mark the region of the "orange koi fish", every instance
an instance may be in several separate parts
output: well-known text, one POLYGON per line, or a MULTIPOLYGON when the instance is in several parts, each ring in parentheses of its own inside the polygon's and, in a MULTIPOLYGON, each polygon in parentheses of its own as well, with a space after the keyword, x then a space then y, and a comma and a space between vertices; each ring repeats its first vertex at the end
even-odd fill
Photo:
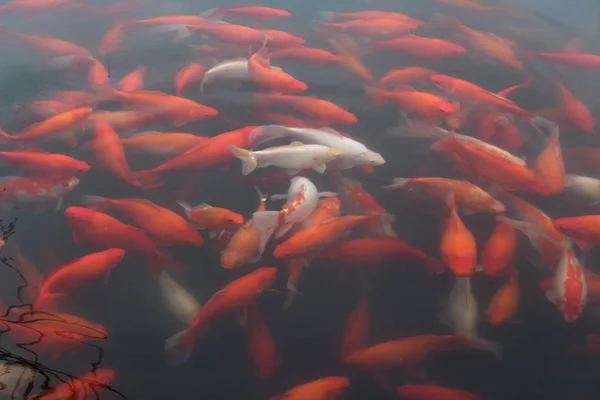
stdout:
POLYGON ((426 68, 418 67, 397 67, 390 70, 379 79, 379 84, 385 87, 391 87, 402 86, 410 84, 416 81, 426 81, 437 72, 426 68))
POLYGON ((506 39, 477 30, 463 24, 458 20, 445 16, 438 16, 437 20, 445 25, 448 25, 458 30, 464 37, 469 45, 476 51, 491 61, 520 71, 523 70, 523 62, 517 56, 515 52, 516 44, 506 39))
POLYGON ((395 103, 401 109, 415 115, 418 119, 423 119, 436 125, 440 123, 443 119, 448 118, 455 110, 454 106, 435 95, 425 92, 420 92, 410 87, 402 87, 389 91, 373 86, 365 87, 365 93, 377 104, 395 103))
POLYGON ((373 76, 369 69, 363 63, 360 56, 357 51, 353 50, 354 42, 347 36, 340 37, 334 39, 329 39, 330 44, 335 48, 337 54, 341 59, 341 65, 349 72, 365 81, 369 82, 373 80, 373 76))
POLYGON ((575 69, 587 71, 595 71, 600 69, 600 55, 588 54, 574 51, 562 52, 536 52, 521 50, 521 53, 528 58, 532 58, 545 61, 575 69))
POLYGON ((125 33, 126 23, 122 21, 116 21, 107 31, 103 37, 100 44, 98 48, 99 53, 105 56, 114 53, 122 44, 125 33))
POLYGON ((105 121, 99 120, 94 123, 93 138, 91 142, 92 151, 97 162, 106 172, 116 177, 120 180, 133 186, 140 187, 141 185, 138 181, 133 178, 133 173, 130 169, 125 156, 124 150, 119 137, 110 124, 105 121))
POLYGON ((267 379, 272 376, 276 368, 278 362, 276 344, 271 332, 261 314, 260 310, 256 304, 251 304, 248 308, 248 350, 251 362, 257 375, 263 379, 267 379))
MULTIPOLYGON (((259 261, 261 256, 260 251, 260 233, 253 225, 253 219, 250 219, 236 231, 223 251, 221 255, 221 267, 228 269, 237 268, 247 263, 259 261)), ((257 212, 265 211, 267 198, 257 189, 260 199, 260 203, 257 212)))
POLYGON ((73 177, 63 176, 33 177, 27 178, 14 176, 0 178, 0 212, 5 212, 10 210, 17 206, 36 206, 40 209, 44 208, 47 203, 56 203, 55 211, 60 209, 64 197, 77 187, 79 183, 79 179, 73 177))
POLYGON ((441 89, 460 101, 482 106, 486 106, 494 108, 518 115, 528 120, 533 117, 532 113, 521 108, 511 101, 505 98, 484 89, 468 81, 444 75, 437 74, 430 77, 430 80, 436 84, 441 89))
POLYGON ((152 113, 163 118, 173 120, 176 126, 182 126, 190 122, 215 117, 219 112, 212 108, 182 97, 169 95, 162 92, 154 91, 125 92, 116 90, 111 90, 111 96, 128 106, 152 113))
POLYGON ((514 211, 520 220, 526 223, 525 225, 517 224, 516 227, 524 231, 541 257, 541 266, 554 271, 562 255, 562 244, 565 240, 565 236, 558 230, 554 227, 553 220, 537 208, 523 200, 512 194, 507 192, 501 192, 500 198, 508 208, 514 211))
POLYGON ((85 58, 90 58, 92 55, 89 50, 67 41, 51 37, 34 34, 26 34, 0 29, 0 35, 8 36, 17 39, 31 47, 47 57, 54 58, 66 57, 73 56, 85 58))
POLYGON ((72 129, 86 121, 92 113, 92 109, 88 107, 82 107, 58 114, 38 123, 32 125, 17 134, 10 135, 0 129, 0 136, 11 141, 20 141, 41 140, 46 139, 55 135, 65 135, 65 131, 70 133, 65 138, 69 145, 74 146, 77 144, 77 139, 73 134, 72 129))
POLYGON ((452 389, 440 386, 432 385, 426 385, 406 384, 399 387, 397 390, 399 396, 407 400, 481 400, 478 396, 472 393, 465 391, 456 389, 452 389))
POLYGON ((419 249, 399 239, 390 237, 373 237, 369 238, 350 239, 333 244, 325 248, 319 255, 319 257, 346 266, 357 266, 374 267, 401 260, 411 259, 421 261, 425 263, 427 268, 438 273, 442 270, 442 263, 438 260, 426 254, 419 249))
POLYGON ((207 69, 204 65, 196 63, 192 63, 185 66, 180 70, 176 74, 174 83, 177 96, 182 96, 183 91, 193 85, 200 82, 205 73, 207 69))
POLYGON ((272 397, 270 400, 302 400, 306 399, 317 400, 336 400, 341 397, 350 384, 348 378, 337 376, 330 376, 297 386, 283 394, 272 397))
POLYGON ((554 130, 551 137, 543 151, 538 155, 534 162, 533 169, 542 191, 537 192, 543 195, 557 194, 563 191, 565 184, 565 168, 562 155, 561 145, 559 139, 558 128, 557 124, 553 124, 554 130))
POLYGON ((306 91, 309 87, 303 82, 298 80, 281 70, 277 69, 271 67, 269 59, 265 56, 267 51, 264 47, 251 56, 248 61, 248 73, 251 79, 263 90, 279 93, 296 93, 306 91))
POLYGON ((92 248, 99 250, 104 250, 112 248, 121 248, 128 253, 139 255, 146 259, 151 270, 157 272, 169 268, 181 268, 182 264, 160 251, 143 230, 121 222, 106 214, 88 208, 71 206, 66 209, 65 215, 73 233, 73 239, 75 243, 83 243, 92 248))
POLYGON ((367 347, 369 335, 369 316, 368 301, 366 292, 363 290, 360 296, 358 303, 345 320, 341 341, 341 354, 342 360, 359 351, 367 347))
POLYGON ((131 130, 135 130, 154 123, 158 121, 161 118, 149 112, 130 110, 124 110, 122 111, 96 111, 89 116, 88 121, 94 125, 96 121, 104 121, 110 124, 116 132, 121 132, 131 130))
POLYGON ((249 18, 256 21, 262 21, 275 19, 279 18, 290 17, 291 13, 285 10, 261 6, 254 6, 240 5, 242 6, 237 6, 225 8, 213 8, 206 11, 201 14, 204 18, 217 19, 227 16, 236 17, 242 17, 249 18))
POLYGON ((48 307, 59 298, 66 296, 84 284, 103 276, 107 282, 111 271, 120 263, 125 254, 124 250, 117 248, 112 248, 100 252, 89 254, 85 256, 71 261, 60 267, 45 278, 40 291, 40 295, 34 304, 34 308, 40 310, 48 307))
POLYGON ((226 23, 222 21, 214 21, 210 20, 199 25, 188 25, 187 28, 193 32, 198 32, 207 36, 211 37, 220 41, 225 42, 243 45, 258 45, 262 43, 264 39, 264 33, 259 30, 245 26, 226 23))
POLYGON ((302 38, 285 31, 268 29, 259 29, 266 37, 267 41, 270 46, 279 47, 294 47, 304 46, 306 40, 302 38))
POLYGON ((165 343, 165 347, 170 363, 178 365, 185 363, 193 351, 196 337, 206 329, 213 320, 242 311, 255 302, 262 292, 270 287, 274 282, 277 272, 276 268, 264 267, 231 282, 214 295, 210 299, 201 309, 187 328, 167 339, 165 343))
POLYGON ((376 39, 385 39, 404 35, 409 32, 418 28, 420 25, 407 20, 406 21, 395 19, 361 19, 335 23, 329 23, 321 22, 316 24, 316 29, 326 32, 344 32, 376 39))
POLYGON ((486 242, 481 253, 481 265, 485 274, 491 276, 499 276, 507 273, 513 264, 516 251, 517 240, 516 233, 516 229, 512 224, 505 221, 497 221, 490 237, 486 242))
POLYGON ((419 27, 424 26, 424 22, 401 13, 385 11, 363 11, 343 13, 324 11, 319 12, 322 19, 329 20, 356 20, 365 19, 369 20, 376 19, 391 19, 408 22, 419 25, 419 27))
POLYGON ((448 192, 452 192, 457 206, 466 214, 471 214, 479 212, 494 214, 501 214, 505 212, 505 208, 503 204, 481 188, 466 181, 462 181, 443 178, 430 177, 416 178, 394 178, 394 183, 385 188, 390 189, 405 188, 421 190, 428 194, 437 198, 443 198, 448 192))
POLYGON ((586 105, 579 99, 565 88, 560 82, 556 82, 555 89, 559 97, 559 108, 572 125, 586 133, 592 133, 594 130, 596 122, 594 117, 586 105))
POLYGON ((371 369, 410 368, 416 366, 433 353, 463 349, 479 349, 490 353, 497 358, 501 358, 501 348, 496 344, 484 339, 472 338, 456 335, 437 336, 429 334, 398 339, 378 344, 359 351, 347 357, 344 362, 349 365, 365 369, 371 369))
POLYGON ((170 132, 159 132, 149 131, 137 134, 128 138, 121 138, 121 143, 126 150, 138 151, 147 153, 153 155, 172 157, 179 155, 209 140, 209 138, 188 133, 170 132))
POLYGON ((535 193, 539 192, 540 186, 534 172, 529 169, 524 161, 497 147, 478 140, 473 138, 451 133, 450 135, 432 145, 432 149, 448 153, 455 153, 467 162, 474 172, 482 178, 495 182, 509 189, 520 189, 535 193))
POLYGON ((515 276, 511 276, 498 290, 491 299, 487 312, 487 319, 490 324, 495 325, 501 325, 513 319, 518 310, 519 300, 519 286, 517 278, 515 276))
POLYGON ((28 12, 26 13, 42 12, 63 7, 66 8, 73 8, 82 6, 83 5, 73 0, 12 0, 0 7, 0 14, 8 12, 28 12))
POLYGON ((476 266, 477 254, 477 248, 475 239, 473 235, 465 226, 462 220, 456 210, 454 195, 450 192, 444 199, 449 209, 449 214, 445 221, 440 246, 440 254, 441 258, 455 276, 460 277, 471 276, 476 266))
POLYGON ((314 120, 321 121, 324 125, 333 124, 353 124, 358 121, 355 115, 335 104, 315 97, 257 93, 253 96, 253 100, 259 108, 265 108, 273 104, 282 104, 295 110, 314 120))
POLYGON ((370 220, 383 218, 385 216, 393 218, 385 213, 384 215, 361 216, 345 216, 335 218, 317 225, 313 225, 298 232, 275 248, 273 255, 277 258, 293 258, 315 254, 319 250, 339 239, 350 232, 356 226, 370 220))
POLYGON ((553 220, 553 225, 556 230, 575 240, 579 248, 585 251, 589 250, 596 245, 600 243, 600 215, 583 215, 585 216, 561 218, 553 220))
POLYGON ((204 241, 202 237, 193 226, 189 224, 186 220, 173 211, 159 206, 145 199, 126 198, 120 199, 111 199, 98 196, 93 196, 87 195, 82 197, 82 204, 99 211, 113 211, 130 221, 145 231, 148 236, 161 245, 168 246, 176 246, 187 245, 198 246, 202 245, 204 241))
POLYGON ((109 90, 110 82, 109 74, 107 69, 102 62, 94 58, 90 59, 90 64, 87 75, 90 86, 95 92, 100 94, 107 90, 109 90))
POLYGON ((271 61, 276 62, 289 62, 293 61, 300 62, 304 62, 312 64, 334 64, 342 62, 342 58, 325 50, 316 48, 298 47, 294 47, 292 48, 284 48, 269 52, 268 56, 271 61))
POLYGON ((136 172, 140 179, 147 184, 151 184, 167 172, 203 171, 211 167, 229 164, 234 157, 229 147, 231 145, 242 148, 247 149, 255 143, 262 130, 256 130, 257 126, 249 126, 240 129, 220 134, 164 163, 153 169, 136 172))
POLYGON ((147 68, 143 66, 139 66, 131 72, 122 78, 117 85, 118 89, 125 92, 134 92, 142 90, 144 85, 144 78, 147 72, 147 68))
POLYGON ((209 204, 203 203, 193 207, 182 201, 178 201, 178 203, 184 210, 186 215, 194 224, 198 229, 207 229, 213 232, 211 237, 216 235, 220 230, 234 231, 242 225, 244 221, 243 216, 224 208, 210 206, 209 204))
POLYGON ((403 37, 396 38, 385 41, 376 41, 372 43, 375 50, 386 50, 398 53, 424 61, 437 61, 458 56, 465 53, 466 49, 462 46, 442 39, 423 37, 411 35, 403 37))
POLYGON ((0 153, 0 160, 3 165, 15 167, 33 174, 42 175, 53 175, 70 176, 77 173, 86 172, 90 170, 90 166, 86 163, 62 154, 55 154, 38 151, 5 151, 0 153))

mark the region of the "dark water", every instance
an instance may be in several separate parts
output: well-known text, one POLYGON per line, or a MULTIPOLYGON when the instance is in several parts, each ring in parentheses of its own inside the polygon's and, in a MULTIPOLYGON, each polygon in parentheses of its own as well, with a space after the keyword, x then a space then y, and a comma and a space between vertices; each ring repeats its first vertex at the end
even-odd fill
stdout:
MULTIPOLYGON (((437 320, 441 303, 452 286, 452 275, 431 276, 415 262, 395 263, 359 274, 317 259, 304 273, 299 284, 301 295, 289 310, 283 311, 287 273, 283 263, 266 254, 262 262, 227 271, 220 266, 220 251, 206 236, 203 247, 168 248, 166 252, 187 265, 185 271, 173 273, 174 278, 202 302, 228 283, 264 265, 282 267, 273 289, 260 296, 259 307, 274 337, 281 362, 271 379, 258 379, 248 358, 246 330, 230 318, 219 319, 197 342, 193 355, 182 367, 169 367, 165 361, 164 340, 184 327, 164 307, 156 282, 140 257, 129 256, 113 270, 107 283, 94 282, 68 296, 59 309, 105 326, 109 338, 61 355, 57 361, 41 356, 35 365, 53 386, 96 368, 114 369, 117 378, 99 398, 158 399, 266 399, 308 381, 331 375, 347 376, 351 383, 341 399, 394 399, 395 391, 383 388, 372 375, 339 362, 339 345, 345 318, 358 302, 362 284, 369 283, 370 345, 419 334, 451 334, 451 330, 437 320)), ((516 321, 495 328, 486 323, 483 311, 502 281, 484 276, 473 277, 473 291, 482 311, 477 335, 501 344, 504 356, 500 361, 474 350, 444 353, 428 358, 420 381, 470 391, 484 400, 583 400, 600 398, 600 356, 581 350, 586 334, 600 333, 600 324, 588 308, 576 323, 567 324, 537 286, 545 275, 528 261, 533 250, 522 235, 516 256, 520 286, 520 304, 516 321)), ((364 95, 360 81, 338 67, 291 64, 284 70, 310 86, 307 93, 347 107, 358 117, 358 123, 342 128, 387 160, 370 175, 357 175, 367 189, 396 219, 394 227, 399 237, 432 255, 437 255, 440 224, 435 204, 421 203, 381 189, 396 176, 415 176, 429 154, 429 142, 390 138, 385 131, 397 124, 398 112, 392 107, 374 107, 364 95)), ((81 196, 90 194, 113 198, 144 198, 171 208, 174 193, 191 177, 175 174, 159 192, 145 192, 120 182, 96 167, 88 145, 74 149, 52 144, 45 148, 89 162, 92 166, 58 212, 20 207, 1 216, 7 239, 1 254, 6 263, 0 275, 3 302, 8 305, 20 305, 17 250, 45 273, 70 260, 90 253, 90 248, 73 242, 71 230, 64 216, 65 207, 81 204, 81 196)), ((260 5, 288 9, 293 17, 260 23, 261 27, 285 30, 307 39, 307 46, 332 49, 314 33, 313 22, 320 10, 344 11, 377 10, 398 11, 427 21, 433 13, 446 13, 477 29, 501 34, 506 27, 539 27, 543 33, 533 38, 510 37, 523 47, 540 51, 558 51, 572 38, 593 30, 599 22, 595 1, 516 1, 528 14, 518 21, 493 14, 454 11, 427 1, 371 1, 282 2, 262 1, 260 5)), ((94 50, 107 29, 120 17, 139 19, 168 14, 197 14, 208 8, 233 6, 234 2, 142 1, 128 14, 98 16, 83 10, 51 10, 35 14, 16 12, 0 16, 1 29, 59 37, 94 50)), ((14 112, 18 107, 61 90, 83 90, 89 87, 85 74, 50 70, 44 57, 0 34, 2 53, 0 61, 0 122, 8 132, 16 132, 33 121, 19 121, 14 112)), ((173 78, 182 65, 199 60, 187 45, 213 42, 196 37, 174 44, 167 34, 139 28, 128 30, 121 48, 109 56, 94 54, 108 67, 112 84, 139 65, 147 66, 144 88, 173 94, 173 78)), ((513 97, 517 104, 528 110, 552 107, 556 102, 552 89, 554 71, 548 64, 531 62, 519 73, 486 61, 471 50, 457 58, 421 64, 438 72, 467 79, 493 92, 519 83, 529 76, 535 78, 531 87, 513 97)), ((160 122, 140 130, 183 131, 210 137, 240 127, 271 123, 249 106, 256 87, 248 83, 238 87, 214 83, 203 95, 190 88, 185 96, 219 110, 220 116, 175 128, 171 122, 160 122)), ((230 169, 215 168, 199 174, 199 183, 185 200, 193 204, 204 202, 233 210, 248 219, 259 203, 253 188, 240 178, 239 163, 234 160, 230 169)), ((598 72, 569 72, 560 79, 598 116, 598 72)), ((400 56, 379 52, 365 57, 365 63, 376 79, 395 66, 415 63, 400 56)), ((558 198, 529 198, 553 217, 582 214, 558 198)), ((464 216, 465 223, 483 245, 494 223, 487 215, 464 216)), ((564 147, 599 145, 596 134, 586 135, 567 129, 560 137, 564 147)), ((31 354, 17 348, 14 341, 5 333, 0 338, 7 359, 34 360, 31 354)), ((157 166, 165 160, 127 153, 132 171, 157 166)), ((459 177, 448 172, 450 164, 440 160, 430 176, 459 177)), ((260 186, 266 194, 286 193, 288 182, 260 186)), ((586 41, 586 53, 600 53, 597 30, 586 41)), ((586 267, 599 272, 597 250, 586 255, 586 267)), ((335 190, 327 176, 313 179, 320 191, 335 190)), ((424 27, 419 35, 443 37, 438 29, 424 27)), ((17 168, 3 168, 1 176, 24 175, 17 168)), ((29 395, 38 394, 44 379, 40 376, 29 395)), ((106 103, 99 109, 120 109, 118 104, 106 103)), ((398 384, 415 381, 399 374, 398 384)), ((269 202, 269 209, 277 209, 279 203, 269 202)), ((94 7, 110 4, 94 1, 94 7)), ((536 148, 535 139, 527 145, 536 148)))

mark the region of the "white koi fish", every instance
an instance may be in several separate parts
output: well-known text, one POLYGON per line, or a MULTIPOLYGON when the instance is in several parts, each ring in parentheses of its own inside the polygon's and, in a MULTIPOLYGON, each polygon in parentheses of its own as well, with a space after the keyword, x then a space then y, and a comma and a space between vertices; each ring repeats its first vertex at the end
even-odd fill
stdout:
POLYGON ((300 142, 293 142, 292 144, 284 146, 279 146, 253 152, 230 145, 229 147, 235 157, 242 161, 242 174, 247 175, 252 172, 255 168, 260 167, 274 166, 287 169, 289 174, 296 174, 304 169, 313 169, 320 173, 324 173, 326 169, 326 163, 339 158, 344 154, 341 150, 320 145, 306 145, 300 142))
POLYGON ((277 195, 271 196, 271 199, 287 199, 281 211, 258 211, 253 214, 253 220, 254 228, 258 230, 260 234, 260 244, 259 249, 261 254, 272 235, 276 232, 275 238, 283 237, 296 223, 302 222, 311 215, 317 206, 319 197, 324 196, 337 196, 337 193, 329 192, 319 192, 314 184, 308 178, 297 176, 291 180, 287 195, 277 195))
POLYGON ((333 129, 329 128, 311 129, 313 128, 295 128, 278 125, 267 125, 256 128, 256 130, 261 130, 262 134, 260 140, 255 145, 276 139, 287 137, 305 143, 312 143, 338 149, 342 151, 343 155, 329 164, 332 169, 341 170, 364 165, 382 165, 386 162, 380 154, 370 150, 363 144, 351 138, 342 135, 333 129))

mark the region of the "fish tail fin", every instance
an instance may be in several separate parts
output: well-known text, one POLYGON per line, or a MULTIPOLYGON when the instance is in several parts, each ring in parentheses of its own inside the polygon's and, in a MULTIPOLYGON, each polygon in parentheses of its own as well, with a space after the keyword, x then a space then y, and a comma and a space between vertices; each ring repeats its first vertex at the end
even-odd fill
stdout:
POLYGON ((82 205, 87 206, 94 206, 97 208, 102 205, 106 202, 110 200, 104 197, 93 195, 83 195, 81 201, 82 205))
POLYGON ((63 293, 42 293, 38 298, 33 305, 33 309, 36 310, 52 311, 55 305, 55 301, 67 295, 63 293))
POLYGON ((371 99, 375 105, 381 105, 385 104, 389 102, 389 93, 384 89, 376 85, 367 85, 364 87, 364 91, 367 97, 371 99))
POLYGON ((1 126, 0 127, 0 144, 4 144, 13 139, 12 136, 5 132, 1 126))
POLYGON ((390 214, 381 214, 379 220, 381 228, 381 229, 386 236, 395 237, 397 237, 397 234, 392 225, 395 221, 395 216, 390 214))
POLYGON ((407 178, 397 177, 393 179, 393 183, 390 185, 383 187, 386 189, 393 189, 400 188, 405 186, 409 183, 410 179, 411 178, 407 178))
POLYGON ((493 355, 496 359, 500 360, 502 357, 502 347, 498 344, 490 340, 481 338, 474 338, 470 347, 476 349, 488 352, 493 355))
POLYGON ((330 21, 334 18, 336 13, 333 11, 318 11, 318 15, 321 20, 326 21, 330 21))
POLYGON ((137 181, 143 188, 150 188, 155 187, 156 181, 159 177, 159 172, 154 169, 150 169, 148 170, 144 170, 133 172, 132 171, 131 178, 133 181, 137 181))
POLYGON ((538 53, 526 49, 518 48, 516 51, 519 58, 524 61, 530 61, 536 59, 536 57, 538 53))
POLYGON ((188 361, 193 351, 195 343, 195 338, 193 333, 186 329, 166 339, 165 344, 165 352, 167 363, 172 366, 179 366, 188 361))
POLYGON ((297 296, 303 295, 292 282, 287 284, 288 293, 285 301, 281 308, 284 310, 288 310, 292 305, 294 301, 297 296))
POLYGON ((207 10, 206 10, 199 15, 208 19, 219 19, 223 17, 224 15, 224 9, 222 8, 211 8, 207 10))
POLYGON ((242 174, 247 175, 256 169, 258 164, 256 158, 251 151, 240 148, 230 144, 229 147, 230 150, 234 156, 242 161, 242 174))
POLYGON ((191 213, 193 207, 188 203, 184 201, 179 201, 179 200, 175 202, 182 207, 186 215, 187 216, 189 217, 191 213))
POLYGON ((258 230, 260 235, 260 239, 259 250, 260 254, 262 254, 269 240, 277 228, 279 224, 279 212, 275 211, 262 211, 254 213, 252 219, 254 228, 258 230))

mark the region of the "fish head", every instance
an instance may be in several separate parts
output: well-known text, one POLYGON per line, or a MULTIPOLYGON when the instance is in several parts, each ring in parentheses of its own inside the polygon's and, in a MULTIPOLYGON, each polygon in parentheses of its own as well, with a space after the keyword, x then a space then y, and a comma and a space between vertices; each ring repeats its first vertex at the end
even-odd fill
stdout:
POLYGON ((337 159, 341 157, 344 153, 343 150, 336 148, 329 148, 328 150, 328 154, 329 158, 333 159, 337 159))
POLYGON ((78 160, 74 165, 77 172, 86 172, 90 170, 91 169, 90 165, 82 161, 80 161, 78 160))
POLYGON ((574 232, 578 231, 581 224, 577 219, 565 218, 558 218, 552 222, 555 229, 564 235, 571 236, 574 232))
POLYGON ((237 251, 230 249, 226 249, 222 252, 221 259, 221 266, 226 269, 233 269, 238 267, 242 265, 239 253, 237 251))
POLYGON ((384 159, 379 153, 371 151, 367 151, 363 152, 358 155, 359 159, 364 163, 362 164, 371 165, 376 165, 376 166, 385 164, 385 160, 384 159))
POLYGON ((441 114, 444 115, 449 115, 455 112, 456 108, 451 104, 445 101, 441 101, 435 105, 435 109, 441 114))
POLYGON ((491 207, 491 211, 496 214, 505 214, 506 212, 506 208, 502 202, 495 200, 491 207))
POLYGON ((58 187, 62 189, 66 192, 68 192, 72 190, 77 187, 80 182, 79 178, 71 177, 59 183, 58 187))
POLYGON ((288 259, 294 256, 294 247, 293 243, 289 240, 287 240, 277 245, 273 252, 273 256, 278 259, 288 259))
POLYGON ((243 216, 234 212, 227 210, 223 209, 223 215, 221 216, 226 229, 229 230, 234 230, 244 223, 244 219, 243 216))
POLYGON ((65 216, 70 224, 79 224, 91 220, 97 212, 91 209, 83 207, 73 206, 69 206, 65 211, 65 216))
POLYGON ((124 257, 126 253, 125 250, 117 248, 114 248, 106 250, 108 257, 116 263, 120 262, 124 257))
POLYGON ((289 88, 290 92, 297 93, 303 92, 307 90, 308 90, 308 86, 306 83, 299 80, 293 80, 288 86, 288 90, 289 88))
POLYGON ((340 397, 350 384, 349 378, 338 376, 332 376, 325 378, 324 377, 326 385, 326 392, 329 398, 335 399, 340 397))

